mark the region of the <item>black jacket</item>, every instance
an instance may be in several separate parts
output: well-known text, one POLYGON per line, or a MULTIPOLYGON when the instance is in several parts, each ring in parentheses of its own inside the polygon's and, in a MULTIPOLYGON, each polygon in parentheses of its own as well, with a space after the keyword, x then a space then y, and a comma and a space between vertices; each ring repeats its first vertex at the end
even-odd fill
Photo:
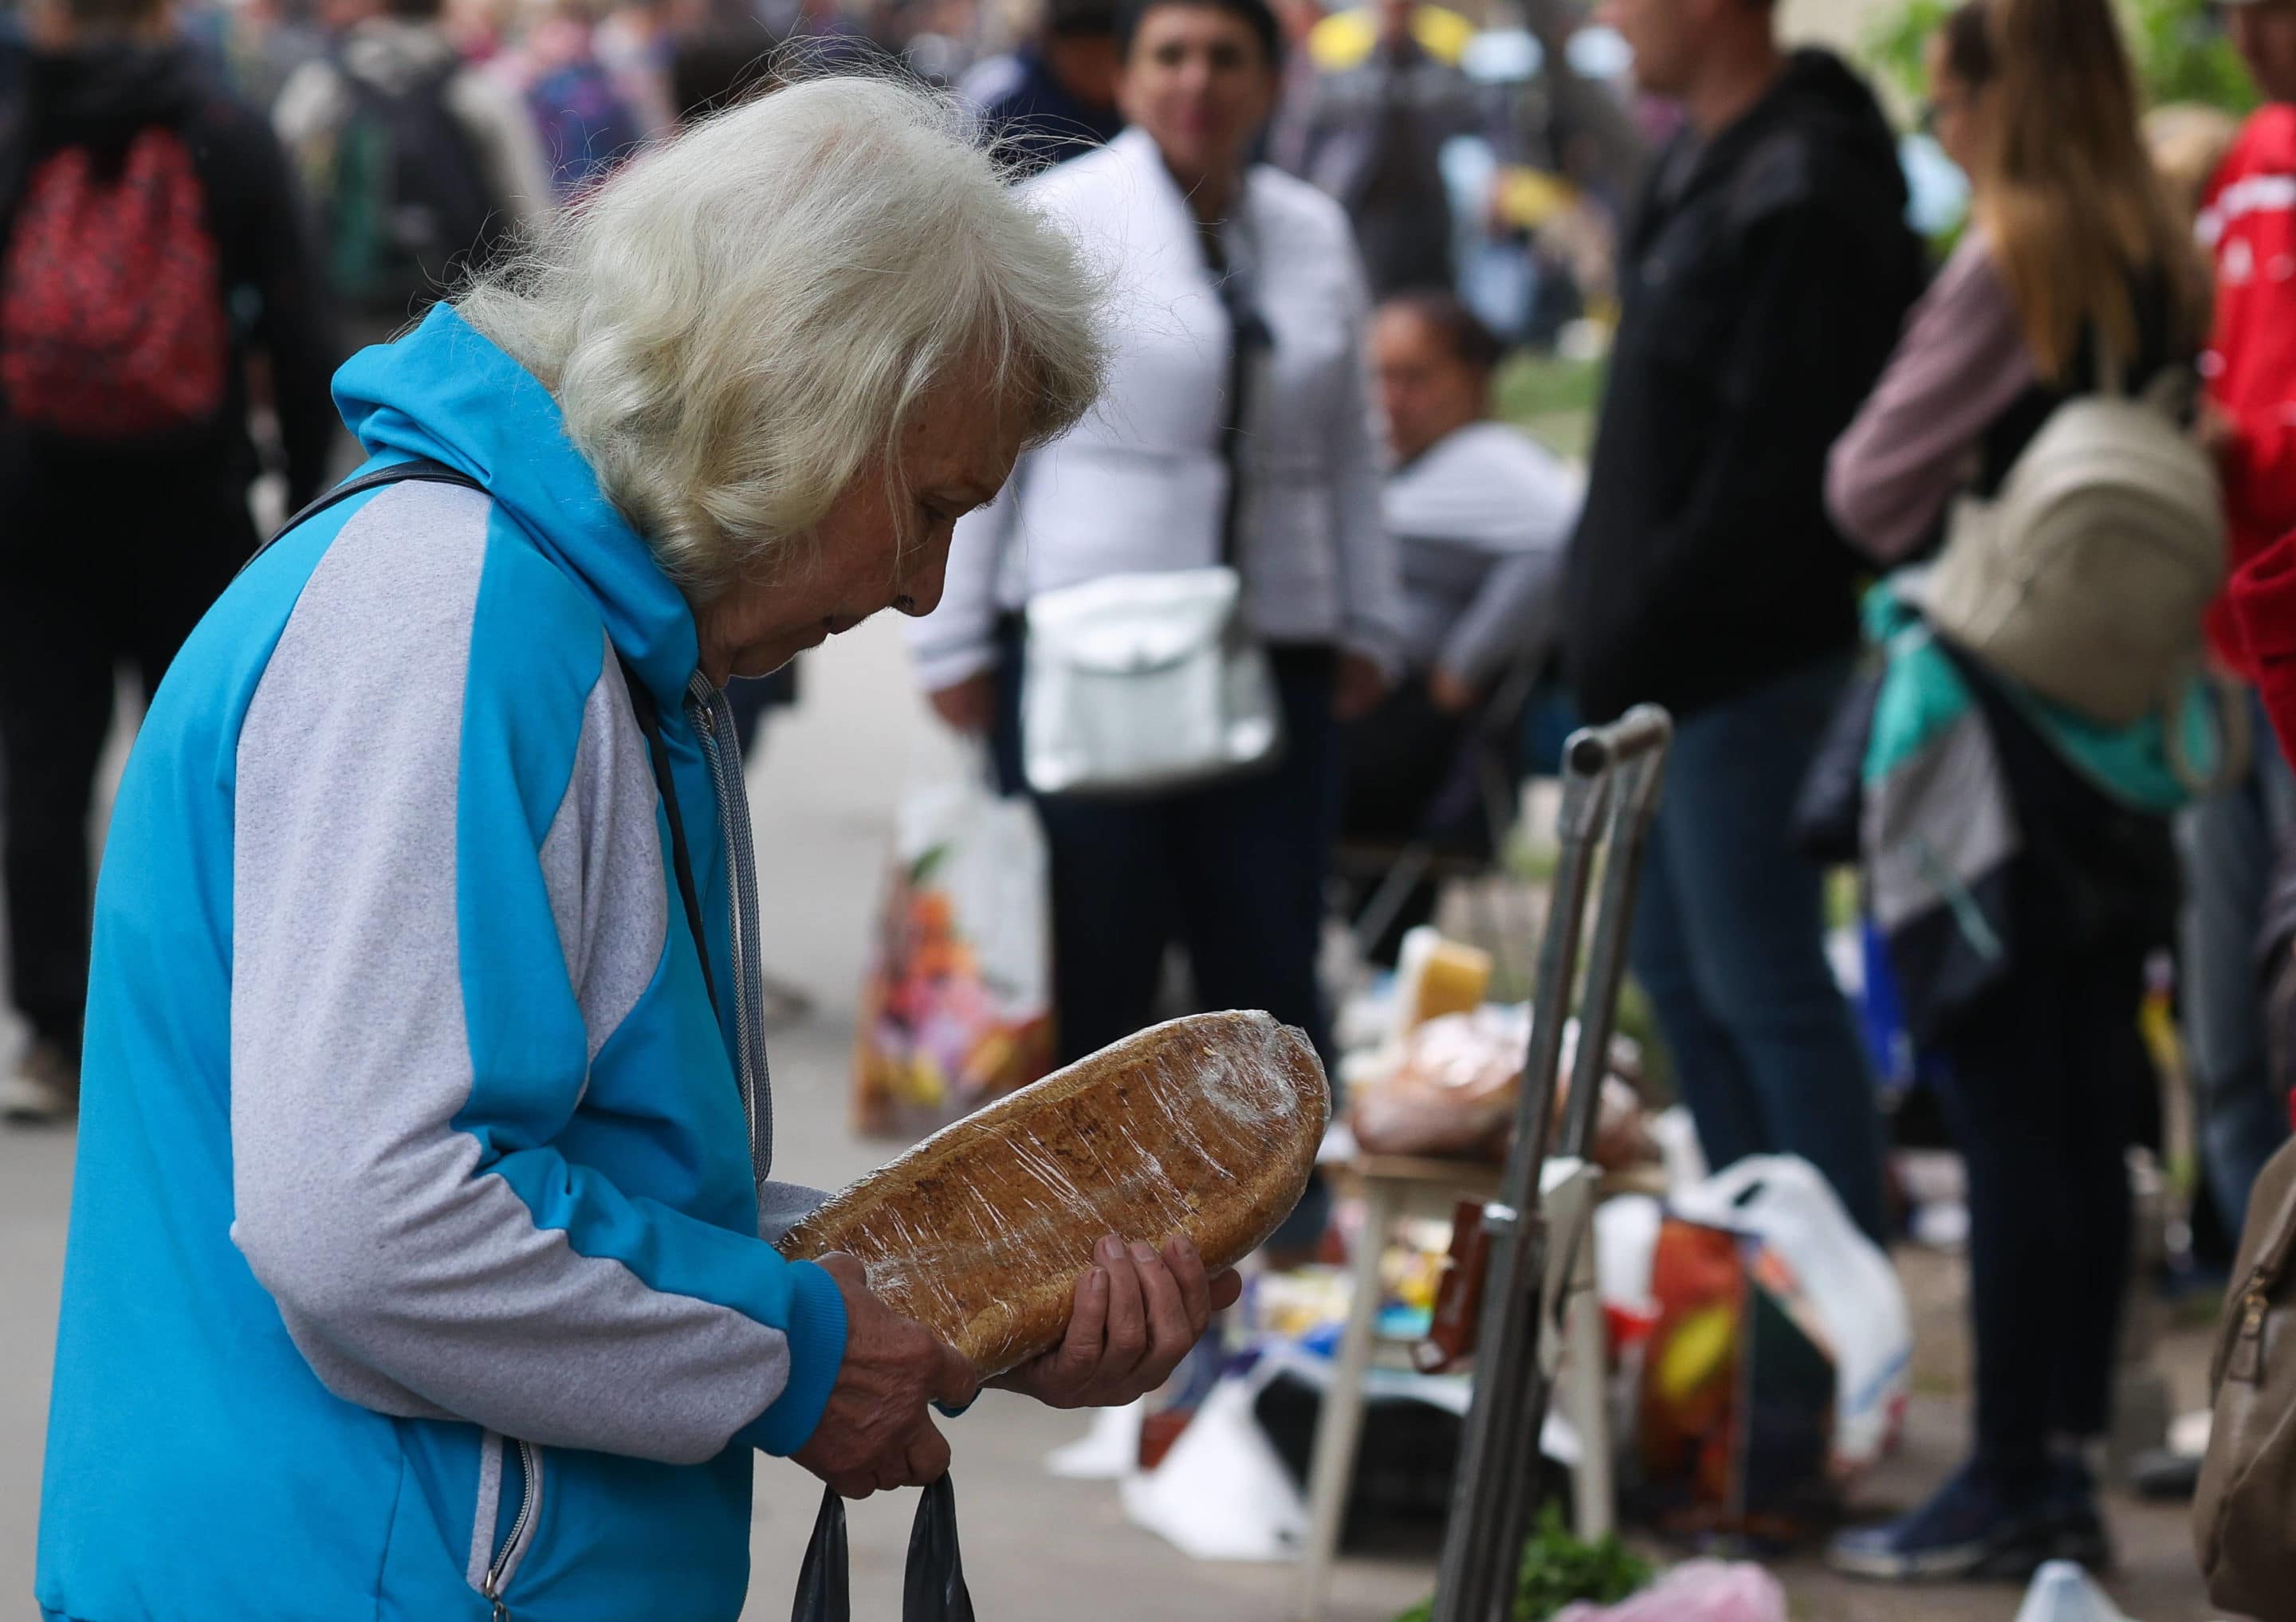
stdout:
POLYGON ((1566 668, 1587 719, 1607 720, 1636 701, 1658 700, 1681 715, 1734 697, 1773 676, 1854 646, 1856 560, 1824 513, 1825 455, 1879 375, 1927 274, 1921 245, 1904 222, 1906 193, 1891 132, 1866 86, 1830 53, 1796 53, 1761 102, 1699 152, 1684 135, 1653 164, 1623 244, 1620 271, 1622 309, 1582 519, 1571 549, 1566 589, 1566 668))
POLYGON ((1004 152, 1027 173, 1034 174, 1107 143, 1125 127, 1121 113, 1113 108, 1096 108, 1081 102, 1058 79, 1038 49, 1026 45, 1014 54, 1019 77, 981 109, 980 127, 995 135, 1004 152))
POLYGON ((63 442, 11 422, 0 397, 0 508, 17 508, 32 479, 84 481, 97 496, 108 480, 199 480, 207 495, 242 502, 258 462, 247 431, 249 356, 265 356, 285 457, 291 511, 318 491, 337 421, 328 386, 339 358, 296 187, 270 126, 217 87, 186 45, 114 48, 20 58, 9 75, 22 89, 0 104, 0 252, 4 250, 30 172, 42 159, 64 147, 83 146, 100 154, 123 152, 138 131, 155 126, 173 127, 184 135, 204 192, 234 352, 226 406, 212 423, 145 444, 92 446, 63 442))

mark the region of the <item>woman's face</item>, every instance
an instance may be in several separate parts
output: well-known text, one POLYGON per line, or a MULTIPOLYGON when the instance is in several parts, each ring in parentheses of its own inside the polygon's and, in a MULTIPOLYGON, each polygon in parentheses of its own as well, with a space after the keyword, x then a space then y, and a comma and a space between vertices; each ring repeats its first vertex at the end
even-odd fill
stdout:
POLYGON ((1242 172, 1254 136, 1274 109, 1277 78, 1256 33, 1243 19, 1215 7, 1177 1, 1150 9, 1141 19, 1119 81, 1119 105, 1128 121, 1144 129, 1156 141, 1167 165, 1185 186, 1242 172))
POLYGON ((1952 70, 1947 60, 1947 43, 1942 30, 1931 36, 1925 51, 1929 94, 1925 123, 1948 159, 1973 179, 1978 172, 1984 107, 1982 94, 1952 70))
POLYGON ((1485 415, 1487 382, 1483 374, 1460 358, 1430 323, 1407 307, 1391 307, 1378 313, 1371 331, 1372 351, 1392 449, 1399 462, 1410 462, 1452 433, 1485 415))
POLYGON ((888 468, 882 463, 864 469, 832 504, 794 562, 760 580, 740 580, 694 610, 702 670, 720 686, 731 676, 759 676, 890 606, 917 617, 931 611, 941 596, 954 525, 960 516, 992 500, 1012 473, 1026 432, 1016 402, 977 387, 945 386, 928 394, 912 415, 888 468))

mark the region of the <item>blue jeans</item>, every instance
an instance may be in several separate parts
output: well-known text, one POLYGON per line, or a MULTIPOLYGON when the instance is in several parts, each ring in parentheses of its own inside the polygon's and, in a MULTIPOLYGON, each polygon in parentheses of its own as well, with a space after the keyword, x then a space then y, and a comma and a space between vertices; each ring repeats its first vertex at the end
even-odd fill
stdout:
POLYGON ((2280 842, 2296 821, 2296 783, 2259 704, 2251 704, 2254 762, 2241 782, 2186 808, 2177 819, 2175 831, 2186 885, 2180 933, 2184 1034, 2194 1087, 2203 1167, 2212 1196, 2230 1233, 2242 1232, 2251 1187, 2263 1164, 2290 1135, 2287 1110, 2268 1076, 2263 1025, 2264 988, 2259 954, 2263 907, 2280 842))
POLYGON ((1835 983, 1824 951, 1823 872, 1792 848, 1789 815, 1809 761, 1849 676, 1847 658, 1800 668, 1679 722, 1644 868, 1631 948, 1632 968, 1652 1002, 1706 1157, 1718 1170, 1751 1153, 1792 1153, 1810 1161, 1825 1176, 1854 1220, 1879 1241, 1884 1235, 1880 1121, 1874 1088, 1850 1012, 1835 983))

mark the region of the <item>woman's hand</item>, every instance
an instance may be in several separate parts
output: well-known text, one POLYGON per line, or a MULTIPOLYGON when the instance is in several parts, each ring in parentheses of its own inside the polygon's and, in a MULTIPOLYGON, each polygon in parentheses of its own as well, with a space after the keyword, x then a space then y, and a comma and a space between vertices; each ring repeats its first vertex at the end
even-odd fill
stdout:
POLYGON ((1437 709, 1447 714, 1462 714, 1472 709, 1480 697, 1474 686, 1456 676, 1447 668, 1439 665, 1429 673, 1428 690, 1431 700, 1437 709))
POLYGON ((1342 723, 1359 719, 1375 707, 1387 692, 1389 684, 1386 673, 1377 661, 1359 652, 1342 651, 1339 657, 1334 686, 1333 714, 1342 723))
POLYGON ((996 701, 995 678, 985 671, 928 694, 929 702, 945 725, 962 734, 977 735, 988 733, 994 720, 996 701))
POLYGON ((860 1499, 880 1490, 928 1484, 947 1471, 950 1458, 948 1445, 931 1422, 925 1405, 935 1399, 955 1408, 970 1402, 978 1387, 977 1374, 967 1360, 916 1323, 895 1314, 868 1290, 862 1265, 850 1255, 832 1252, 818 1263, 839 1284, 845 1301, 848 1326, 846 1354, 819 1424, 809 1442, 793 1457, 844 1497, 860 1499))
POLYGON ((1023 1393, 1056 1408, 1121 1405, 1160 1388, 1201 1335, 1213 1312, 1236 1301, 1242 1284, 1233 1269, 1208 1277, 1201 1257, 1187 1239, 1175 1235, 1160 1251, 1111 1235, 1099 1242, 1094 1268, 1083 1274, 1076 1288, 1067 1334, 1059 1347, 989 1382, 994 1386, 1023 1393))

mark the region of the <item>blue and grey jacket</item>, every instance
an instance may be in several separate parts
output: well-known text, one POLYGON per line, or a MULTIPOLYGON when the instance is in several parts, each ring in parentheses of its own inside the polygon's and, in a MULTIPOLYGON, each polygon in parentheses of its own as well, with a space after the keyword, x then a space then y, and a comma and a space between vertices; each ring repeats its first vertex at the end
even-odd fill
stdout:
POLYGON ((193 1618, 734 1618, 746 1590, 752 1452, 792 1453, 816 1429, 845 1348, 842 1298, 826 1272, 781 1259, 764 1239, 804 1196, 765 1184, 772 1127, 755 993, 758 938, 746 806, 727 709, 702 677, 689 608, 568 441, 547 392, 444 307, 406 340, 357 356, 335 384, 346 419, 378 463, 425 456, 476 477, 485 491, 406 482, 351 497, 289 533, 246 571, 193 633, 156 696, 119 791, 98 891, 79 1152, 48 1438, 36 1596, 50 1622, 193 1618), (617 655, 653 698, 687 836, 715 997, 672 873, 668 823, 617 655))

